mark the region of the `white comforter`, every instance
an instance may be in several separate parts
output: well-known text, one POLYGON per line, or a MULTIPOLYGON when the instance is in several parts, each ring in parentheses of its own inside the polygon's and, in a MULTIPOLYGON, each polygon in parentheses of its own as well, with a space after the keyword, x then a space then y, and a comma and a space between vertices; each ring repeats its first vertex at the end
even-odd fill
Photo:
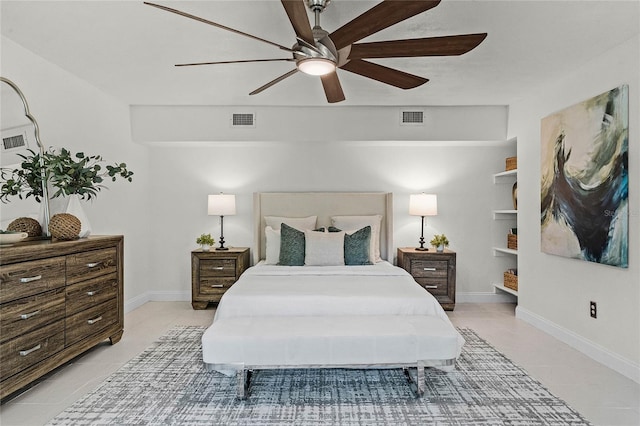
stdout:
POLYGON ((262 262, 247 270, 240 278, 224 295, 216 312, 214 321, 219 319, 240 317, 289 316, 391 315, 419 315, 436 316, 449 321, 447 315, 433 296, 418 285, 406 271, 387 262, 380 262, 373 265, 359 266, 323 266, 315 267, 307 266, 295 267, 268 265, 262 262))

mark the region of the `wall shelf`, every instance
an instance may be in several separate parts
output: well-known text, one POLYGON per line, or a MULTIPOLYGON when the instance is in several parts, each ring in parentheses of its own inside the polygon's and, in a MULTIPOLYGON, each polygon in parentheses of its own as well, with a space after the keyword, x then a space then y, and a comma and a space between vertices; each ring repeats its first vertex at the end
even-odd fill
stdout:
POLYGON ((511 294, 515 296, 518 296, 518 292, 509 288, 505 287, 502 283, 493 283, 494 288, 497 290, 511 294))
POLYGON ((495 256, 499 256, 512 255, 516 256, 518 255, 518 251, 512 249, 500 247, 493 247, 494 255, 495 256))
POLYGON ((493 213, 493 218, 494 220, 507 219, 514 219, 514 215, 517 215, 517 210, 513 209, 509 210, 494 210, 493 213))

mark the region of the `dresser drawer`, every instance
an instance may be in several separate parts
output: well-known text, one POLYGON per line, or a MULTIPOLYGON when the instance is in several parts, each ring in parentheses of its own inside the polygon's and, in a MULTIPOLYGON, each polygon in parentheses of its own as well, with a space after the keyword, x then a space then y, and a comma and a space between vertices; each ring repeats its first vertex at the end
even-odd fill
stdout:
POLYGON ((201 279, 209 277, 235 277, 236 273, 236 259, 204 259, 200 261, 200 275, 201 279))
POLYGON ((81 253, 70 255, 66 257, 66 269, 67 285, 75 283, 100 276, 117 272, 117 251, 115 247, 89 251, 81 253))
POLYGON ((67 315, 71 315, 83 310, 96 306, 109 300, 117 298, 119 289, 118 276, 115 272, 107 275, 67 286, 66 291, 66 311, 67 315))
POLYGON ((65 286, 65 257, 56 257, 47 259, 19 263, 15 264, 5 265, 0 267, 0 304, 13 300, 37 294, 52 289, 65 286))
POLYGON ((43 326, 61 319, 65 316, 65 304, 64 288, 57 288, 40 294, 19 299, 4 304, 0 306, 0 341, 5 341, 15 337, 32 331, 43 326))
POLYGON ((235 281, 235 277, 231 277, 229 278, 205 278, 201 279, 200 284, 199 290, 200 294, 205 295, 221 295, 233 285, 235 281))
POLYGON ((66 322, 66 346, 70 345, 99 332, 107 328, 111 325, 116 323, 118 319, 118 306, 117 299, 113 299, 99 305, 67 317, 66 322))
POLYGON ((64 349, 65 331, 64 319, 56 322, 1 344, 0 345, 0 375, 2 380, 11 376, 35 364, 64 349))

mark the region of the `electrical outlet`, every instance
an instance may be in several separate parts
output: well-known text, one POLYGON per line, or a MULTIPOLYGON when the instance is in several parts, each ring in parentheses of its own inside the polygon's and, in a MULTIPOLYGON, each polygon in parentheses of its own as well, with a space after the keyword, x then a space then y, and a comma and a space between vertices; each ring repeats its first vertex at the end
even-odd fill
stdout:
POLYGON ((590 316, 593 318, 597 318, 597 306, 596 302, 592 301, 590 301, 590 316))

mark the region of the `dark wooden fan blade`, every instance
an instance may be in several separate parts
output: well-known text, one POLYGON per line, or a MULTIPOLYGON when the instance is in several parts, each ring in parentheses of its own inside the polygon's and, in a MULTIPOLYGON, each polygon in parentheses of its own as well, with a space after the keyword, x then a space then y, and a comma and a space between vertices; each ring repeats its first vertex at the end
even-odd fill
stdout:
POLYGON ((228 64, 241 63, 264 62, 289 61, 288 62, 296 61, 292 57, 287 59, 267 59, 245 60, 221 61, 204 62, 192 63, 187 63, 177 64, 174 66, 179 67, 190 66, 207 65, 228 64))
POLYGON ((298 72, 297 68, 294 69, 260 87, 249 94, 250 95, 254 95, 259 93, 263 91, 281 81, 293 75, 298 72))
POLYGON ((327 100, 330 103, 334 103, 346 100, 337 74, 335 71, 331 73, 321 76, 321 79, 327 100))
POLYGON ((427 79, 373 63, 359 59, 355 59, 348 62, 340 68, 362 76, 376 80, 380 82, 404 89, 409 89, 417 87, 427 82, 427 79))
POLYGON ((330 37, 338 50, 360 40, 383 29, 393 25, 432 8, 439 4, 441 0, 386 0, 370 9, 330 34, 330 37))
POLYGON ((144 4, 163 10, 185 17, 210 25, 241 35, 272 45, 286 51, 293 52, 291 48, 283 46, 265 39, 228 27, 203 18, 172 8, 149 2, 144 2, 144 4))
POLYGON ((290 21, 297 36, 311 45, 315 44, 312 30, 310 25, 306 7, 303 0, 281 0, 290 21))
POLYGON ((486 37, 487 33, 458 35, 451 36, 424 38, 352 44, 349 59, 374 58, 389 58, 412 57, 439 56, 454 56, 466 53, 478 46, 486 37))

